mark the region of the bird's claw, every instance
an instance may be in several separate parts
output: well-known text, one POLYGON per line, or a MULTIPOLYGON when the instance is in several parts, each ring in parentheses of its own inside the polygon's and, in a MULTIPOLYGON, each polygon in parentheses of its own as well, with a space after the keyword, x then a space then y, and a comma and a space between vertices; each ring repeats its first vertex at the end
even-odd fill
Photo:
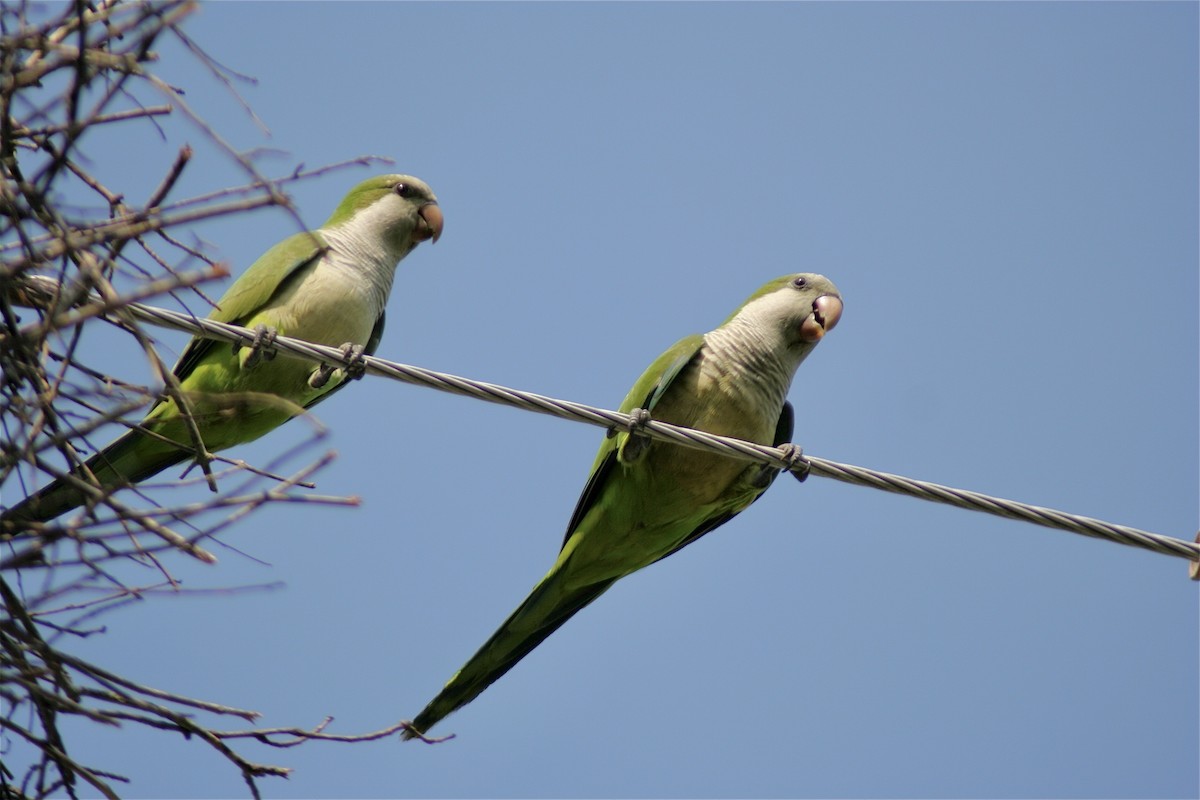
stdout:
MULTIPOLYGON (((630 420, 627 424, 628 426, 628 433, 632 436, 638 434, 639 431, 644 428, 651 418, 649 412, 644 408, 636 408, 629 412, 630 420)), ((606 438, 611 438, 617 435, 620 431, 617 424, 606 429, 606 438)))
MULTIPOLYGON (((782 458, 787 466, 783 467, 801 482, 805 480, 809 473, 809 463, 803 456, 802 448, 791 443, 779 445, 778 449, 782 451, 782 458)), ((781 471, 780 467, 767 464, 759 464, 750 475, 750 484, 755 488, 764 490, 770 486, 781 471)))
POLYGON ((337 366, 323 363, 315 370, 311 374, 308 380, 309 386, 314 389, 321 389, 328 383, 334 372, 340 369, 349 380, 359 380, 364 376, 366 367, 364 359, 365 347, 348 341, 340 347, 345 363, 337 366))
POLYGON ((314 389, 319 389, 325 387, 336 368, 328 364, 322 363, 318 368, 311 373, 307 381, 309 386, 314 389))
MULTIPOLYGON (((250 351, 243 362, 243 367, 252 367, 261 361, 269 361, 274 359, 277 353, 274 348, 274 343, 278 335, 277 329, 259 323, 254 329, 254 335, 249 346, 250 351)), ((237 345, 235 350, 241 346, 237 345)))
POLYGON ((800 482, 804 482, 810 474, 811 468, 810 462, 804 457, 802 448, 796 444, 786 443, 778 446, 783 453, 783 459, 788 463, 786 469, 800 482))
POLYGON ((364 358, 365 352, 365 346, 350 342, 346 342, 341 348, 345 362, 341 367, 348 380, 360 380, 366 374, 366 366, 364 358))
POLYGON ((621 458, 630 463, 638 458, 651 444, 651 439, 641 432, 651 420, 651 414, 644 408, 636 408, 629 412, 630 419, 628 425, 628 436, 621 448, 621 458))
POLYGON ((651 418, 650 414, 646 408, 637 408, 632 410, 629 414, 631 418, 629 425, 629 434, 632 436, 638 435, 646 426, 649 422, 651 418))

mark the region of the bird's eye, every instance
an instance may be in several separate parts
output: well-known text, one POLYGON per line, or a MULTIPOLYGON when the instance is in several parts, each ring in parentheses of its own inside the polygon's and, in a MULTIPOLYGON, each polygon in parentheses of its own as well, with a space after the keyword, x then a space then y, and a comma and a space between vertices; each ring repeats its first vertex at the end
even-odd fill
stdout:
POLYGON ((412 196, 414 192, 412 187, 408 184, 402 182, 395 185, 394 190, 396 194, 403 198, 408 198, 412 196))
POLYGON ((793 285, 797 288, 804 288, 807 284, 807 279, 803 276, 798 276, 793 279, 793 285))

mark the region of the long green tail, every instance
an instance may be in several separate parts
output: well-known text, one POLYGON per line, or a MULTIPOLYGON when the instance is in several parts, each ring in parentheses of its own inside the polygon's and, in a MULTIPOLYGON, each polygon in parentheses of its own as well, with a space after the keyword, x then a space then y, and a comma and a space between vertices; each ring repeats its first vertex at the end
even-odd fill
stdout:
POLYGON ((605 581, 578 589, 564 597, 554 598, 551 594, 557 583, 557 567, 538 584, 528 597, 418 715, 412 722, 413 730, 405 730, 403 739, 416 738, 418 730, 422 735, 442 719, 471 701, 508 671, 577 612, 597 598, 616 581, 605 581))
MULTIPOLYGON (((85 464, 104 490, 111 490, 142 481, 189 457, 189 452, 132 429, 90 458, 85 464)), ((0 522, 15 524, 49 521, 85 503, 89 494, 61 478, 48 484, 16 505, 0 514, 0 522)), ((90 482, 81 468, 71 473, 77 478, 90 482)), ((6 525, 0 532, 17 533, 6 525)))
MULTIPOLYGON (((130 430, 88 460, 86 464, 103 490, 112 490, 140 482, 171 466, 193 458, 191 434, 185 418, 173 400, 164 400, 153 407, 142 421, 141 425, 159 435, 149 435, 139 430, 130 430)), ((305 410, 293 401, 270 392, 191 392, 184 393, 190 404, 188 414, 199 430, 208 449, 216 451, 256 439, 305 410)), ((1 534, 21 533, 19 523, 45 522, 85 503, 90 494, 60 478, 0 515, 1 534), (12 523, 16 523, 19 529, 13 532, 12 523)), ((81 468, 73 473, 75 477, 87 481, 81 468)), ((332 389, 319 397, 331 395, 332 389)))

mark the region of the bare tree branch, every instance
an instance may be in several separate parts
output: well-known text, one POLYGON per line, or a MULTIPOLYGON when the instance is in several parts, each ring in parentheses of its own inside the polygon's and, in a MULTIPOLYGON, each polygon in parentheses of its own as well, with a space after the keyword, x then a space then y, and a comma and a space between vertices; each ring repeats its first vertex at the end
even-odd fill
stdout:
POLYGON ((234 85, 254 81, 218 63, 179 28, 196 7, 192 1, 76 0, 60 6, 19 2, 0 4, 0 482, 8 505, 48 479, 67 480, 88 495, 86 506, 55 521, 26 525, 24 535, 0 546, 0 797, 116 796, 128 779, 77 757, 62 720, 84 719, 115 736, 131 724, 181 734, 216 751, 242 776, 251 795, 259 796, 258 779, 288 775, 288 767, 254 763, 235 749, 248 740, 286 749, 311 741, 361 742, 391 736, 404 729, 403 722, 368 734, 327 733, 330 718, 313 728, 285 727, 218 730, 212 720, 257 721, 258 713, 155 687, 76 657, 66 648, 84 638, 110 633, 95 621, 130 603, 182 591, 170 568, 180 554, 212 564, 216 546, 237 553, 216 537, 268 503, 357 504, 357 499, 303 493, 333 454, 313 452, 325 431, 310 418, 311 435, 305 443, 261 466, 210 454, 193 426, 191 443, 204 475, 142 485, 119 496, 96 485, 80 467, 96 448, 91 440, 137 424, 141 413, 163 393, 178 397, 179 388, 153 334, 126 311, 132 303, 166 297, 200 297, 199 317, 213 305, 199 288, 230 271, 192 242, 191 224, 269 207, 283 212, 304 230, 284 191, 292 183, 354 164, 382 162, 370 156, 308 170, 298 165, 282 179, 263 176, 250 153, 240 152, 173 87, 155 75, 156 43, 172 38, 266 131, 234 85), (141 204, 102 176, 102 164, 80 148, 86 131, 102 126, 164 142, 163 176, 141 204), (172 146, 159 120, 181 116, 244 175, 244 183, 179 197, 180 180, 198 160, 190 146, 172 146), (84 356, 85 344, 100 336, 133 352, 119 376, 84 356), (55 278, 51 292, 25 277, 35 271, 55 278), (13 763, 13 747, 36 754, 26 764, 13 763), (216 493, 194 491, 197 483, 209 483, 216 493))

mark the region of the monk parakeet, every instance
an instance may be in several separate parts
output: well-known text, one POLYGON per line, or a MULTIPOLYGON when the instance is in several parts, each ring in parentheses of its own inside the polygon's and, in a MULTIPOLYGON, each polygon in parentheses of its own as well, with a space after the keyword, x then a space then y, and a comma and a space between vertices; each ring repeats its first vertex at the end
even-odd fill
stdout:
MULTIPOLYGON (((777 469, 621 432, 604 440, 570 521, 558 559, 526 599, 415 719, 404 737, 412 739, 475 698, 577 612, 601 595, 617 580, 674 553, 731 519, 758 498, 778 474, 777 469)), ((626 414, 643 408, 653 419, 773 446, 790 442, 794 415, 786 397, 796 368, 840 318, 843 303, 834 284, 819 274, 796 274, 778 278, 759 289, 718 328, 706 334, 686 337, 660 356, 639 378, 619 408, 626 414)))
MULTIPOLYGON (((224 293, 209 318, 358 352, 372 354, 378 346, 384 326, 386 305, 397 264, 423 240, 437 241, 443 229, 443 215, 428 184, 409 175, 393 174, 372 178, 353 187, 318 231, 290 236, 267 251, 224 293)), ((272 352, 198 337, 189 342, 173 370, 207 451, 214 452, 257 439, 341 388, 347 380, 346 371, 292 358, 272 358, 272 352)), ((153 406, 140 425, 157 436, 133 428, 89 459, 72 476, 107 489, 138 483, 173 465, 196 457, 192 438, 176 400, 166 396, 153 406)), ((47 521, 85 502, 87 495, 69 480, 58 479, 2 514, 1 519, 12 522, 47 521)))

